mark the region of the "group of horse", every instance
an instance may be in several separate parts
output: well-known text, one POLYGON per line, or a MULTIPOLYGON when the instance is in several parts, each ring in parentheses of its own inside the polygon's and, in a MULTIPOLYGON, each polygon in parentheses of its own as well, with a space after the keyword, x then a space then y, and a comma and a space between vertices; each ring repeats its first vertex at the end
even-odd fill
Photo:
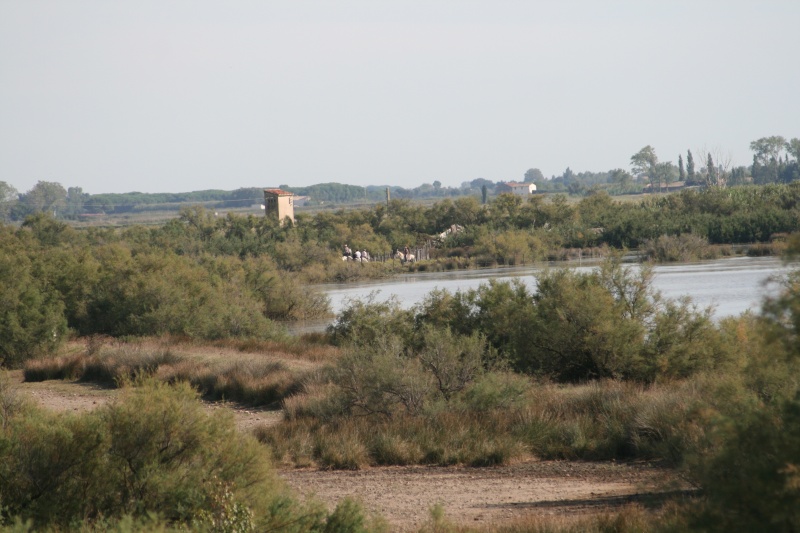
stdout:
POLYGON ((353 252, 346 246, 342 258, 343 261, 352 261, 365 263, 369 262, 370 258, 366 250, 353 252))
MULTIPOLYGON (((364 263, 368 263, 370 259, 368 255, 356 252, 355 254, 349 254, 345 253, 342 257, 343 262, 352 261, 364 263)), ((399 249, 392 255, 393 259, 398 259, 402 263, 410 262, 412 263, 416 261, 416 256, 412 253, 405 253, 399 249)))
POLYGON ((360 255, 343 255, 342 258, 343 261, 352 261, 364 263, 368 263, 369 261, 369 257, 364 257, 360 255))
MULTIPOLYGON (((353 252, 350 249, 345 243, 342 261, 352 261, 365 263, 370 261, 369 255, 366 250, 353 252)), ((459 233, 464 230, 463 226, 453 224, 443 232, 433 237, 432 240, 433 246, 440 244, 450 235, 459 233)), ((408 250, 407 246, 403 249, 397 249, 392 255, 392 259, 398 260, 402 263, 412 262, 413 264, 416 260, 416 256, 408 250)), ((385 260, 384 257, 379 260, 385 260)))

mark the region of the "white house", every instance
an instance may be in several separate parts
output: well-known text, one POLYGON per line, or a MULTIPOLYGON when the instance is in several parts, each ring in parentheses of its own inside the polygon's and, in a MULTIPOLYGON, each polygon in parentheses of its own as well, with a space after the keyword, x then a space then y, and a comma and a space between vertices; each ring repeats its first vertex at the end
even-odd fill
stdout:
POLYGON ((528 196, 533 193, 536 189, 536 185, 533 183, 525 183, 509 182, 505 184, 510 187, 513 194, 520 196, 528 196))

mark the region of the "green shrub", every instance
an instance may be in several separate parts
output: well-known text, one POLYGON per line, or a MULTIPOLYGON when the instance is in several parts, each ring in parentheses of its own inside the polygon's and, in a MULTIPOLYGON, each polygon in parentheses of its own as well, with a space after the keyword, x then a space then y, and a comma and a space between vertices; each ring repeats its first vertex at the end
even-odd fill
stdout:
POLYGON ((0 436, 0 499, 5 507, 5 517, 16 516, 24 520, 32 520, 36 528, 51 526, 70 528, 84 520, 113 520, 128 516, 139 519, 154 512, 168 523, 212 525, 221 521, 244 528, 251 522, 258 531, 288 523, 306 524, 296 530, 307 530, 320 525, 325 516, 312 507, 304 509, 288 499, 256 442, 237 432, 231 417, 221 414, 207 415, 197 400, 197 395, 185 384, 170 386, 152 381, 138 381, 136 387, 126 387, 118 401, 89 414, 68 416, 36 411, 14 415, 0 436))
POLYGON ((19 367, 28 359, 50 353, 56 349, 64 338, 67 331, 67 324, 64 314, 64 306, 57 293, 45 282, 34 275, 34 266, 24 250, 10 245, 6 247, 0 239, 0 321, 0 366, 19 367))
POLYGON ((695 261, 701 259, 715 259, 718 255, 716 250, 709 245, 708 239, 689 233, 683 233, 677 236, 671 235, 661 235, 654 239, 649 239, 644 242, 644 253, 651 260, 659 262, 682 262, 695 261))
MULTIPOLYGON (((12 387, 11 379, 6 370, 0 370, 0 430, 4 430, 10 423, 13 417, 22 411, 28 408, 28 403, 27 399, 18 393, 16 389, 12 387)), ((2 499, 0 499, 0 509, 2 509, 2 499)))
POLYGON ((342 345, 347 343, 361 345, 369 345, 377 342, 389 335, 405 339, 411 338, 412 326, 412 313, 401 308, 398 300, 393 298, 385 302, 376 302, 373 294, 365 300, 351 300, 345 309, 340 312, 335 323, 328 327, 328 332, 332 342, 337 345, 342 345))
MULTIPOLYGON (((484 357, 486 364, 495 359, 508 361, 514 370, 562 382, 578 382, 595 379, 623 379, 644 382, 688 377, 699 372, 723 367, 736 357, 736 348, 713 321, 710 309, 699 309, 687 299, 675 301, 664 300, 651 287, 653 273, 650 266, 644 265, 637 271, 621 264, 621 254, 613 254, 603 262, 598 270, 585 273, 567 270, 545 272, 537 276, 538 288, 533 295, 519 279, 506 282, 493 280, 475 290, 452 295, 444 291, 434 291, 413 311, 416 336, 405 337, 417 340, 426 325, 439 329, 448 328, 461 337, 481 333, 497 356, 489 349, 484 357)), ((386 331, 394 331, 389 324, 383 324, 386 331)))
POLYGON ((407 357, 401 341, 395 337, 388 337, 369 346, 353 346, 337 363, 333 377, 340 397, 335 399, 337 403, 344 406, 347 413, 355 415, 380 415, 384 417, 390 417, 400 411, 413 414, 420 413, 431 396, 434 389, 433 376, 425 370, 419 359, 407 357))
POLYGON ((800 527, 800 395, 774 409, 763 410, 745 418, 732 420, 723 437, 724 444, 711 460, 703 461, 695 471, 704 490, 705 499, 693 513, 693 525, 705 531, 758 531, 768 529, 772 531, 794 531, 800 527))
POLYGON ((388 525, 376 517, 371 517, 365 516, 365 512, 362 505, 348 497, 339 502, 334 510, 326 521, 321 533, 380 533, 384 531, 388 531, 388 525))
POLYGON ((469 410, 477 412, 491 411, 501 409, 515 409, 520 407, 525 403, 527 393, 531 385, 528 379, 520 375, 508 372, 489 372, 480 377, 470 387, 466 389, 463 398, 463 402, 469 410))

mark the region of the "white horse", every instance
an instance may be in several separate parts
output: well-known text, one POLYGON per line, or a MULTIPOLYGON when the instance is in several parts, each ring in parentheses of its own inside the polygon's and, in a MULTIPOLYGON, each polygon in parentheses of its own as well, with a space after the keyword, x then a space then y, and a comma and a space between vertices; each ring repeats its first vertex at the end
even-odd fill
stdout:
POLYGON ((403 263, 410 262, 415 262, 415 255, 411 253, 410 253, 406 255, 398 249, 394 257, 399 260, 403 263))
POLYGON ((354 258, 350 256, 345 255, 341 257, 344 262, 351 261, 353 261, 363 263, 368 263, 369 259, 363 257, 359 258, 354 258))

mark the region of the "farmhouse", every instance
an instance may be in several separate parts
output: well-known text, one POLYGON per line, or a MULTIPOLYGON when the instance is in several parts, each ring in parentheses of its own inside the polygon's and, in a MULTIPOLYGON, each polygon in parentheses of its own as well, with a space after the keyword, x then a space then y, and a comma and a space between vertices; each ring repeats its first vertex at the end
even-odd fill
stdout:
POLYGON ((536 191, 536 185, 532 183, 507 182, 506 185, 511 188, 512 194, 520 196, 528 196, 536 191))

